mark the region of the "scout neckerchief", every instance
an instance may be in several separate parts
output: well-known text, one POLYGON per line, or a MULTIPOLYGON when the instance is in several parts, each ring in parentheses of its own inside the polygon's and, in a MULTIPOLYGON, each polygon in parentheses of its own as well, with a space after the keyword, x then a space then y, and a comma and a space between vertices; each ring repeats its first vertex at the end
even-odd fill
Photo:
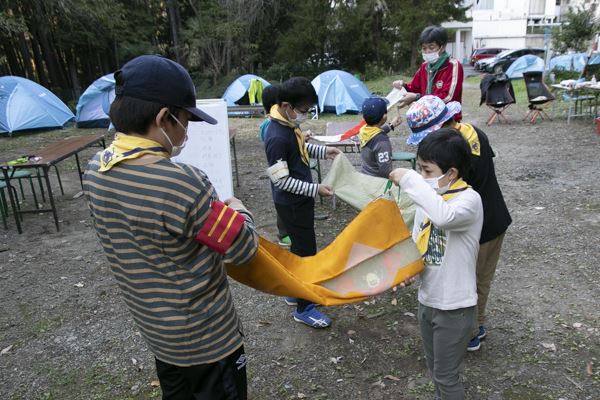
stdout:
POLYGON ((377 135, 383 131, 380 127, 374 126, 370 126, 366 125, 361 127, 358 134, 360 142, 360 146, 361 148, 367 145, 368 142, 377 135))
POLYGON ((277 122, 282 125, 293 129, 296 139, 302 160, 306 165, 309 165, 309 155, 308 153, 304 135, 301 129, 296 125, 291 122, 279 112, 279 108, 277 104, 276 104, 271 107, 269 114, 270 119, 277 122))
POLYGON ((147 154, 161 156, 169 158, 169 154, 164 147, 155 141, 141 137, 117 133, 114 140, 106 149, 101 152, 100 159, 100 166, 99 171, 104 172, 109 170, 118 163, 124 160, 135 159, 147 154))
POLYGON ((440 54, 439 59, 433 64, 427 63, 426 68, 428 75, 426 95, 432 94, 433 82, 436 74, 449 57, 448 53, 445 51, 440 54))
POLYGON ((459 131, 464 138, 469 144, 471 151, 472 155, 480 156, 480 145, 479 138, 475 129, 472 125, 464 123, 460 123, 454 122, 453 128, 459 131))
MULTIPOLYGON (((423 257, 427 254, 429 238, 430 237, 432 224, 430 219, 426 217, 423 221, 420 226, 420 231, 417 237, 416 243, 419 251, 423 257)), ((460 178, 450 186, 450 188, 441 197, 446 201, 447 201, 453 198, 463 191, 470 187, 467 183, 460 178)))

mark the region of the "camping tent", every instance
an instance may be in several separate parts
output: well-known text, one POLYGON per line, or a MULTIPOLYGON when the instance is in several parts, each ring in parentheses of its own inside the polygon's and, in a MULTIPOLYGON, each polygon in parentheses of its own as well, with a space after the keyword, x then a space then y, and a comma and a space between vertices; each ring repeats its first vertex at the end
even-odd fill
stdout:
POLYGON ((11 134, 16 131, 29 129, 50 128, 56 128, 63 127, 66 122, 74 119, 73 113, 60 99, 47 89, 37 83, 21 77, 13 76, 2 76, 0 80, 0 133, 6 133, 11 134))
POLYGON ((507 68, 506 74, 510 79, 523 78, 523 72, 538 71, 543 72, 545 65, 543 59, 534 55, 529 54, 520 57, 512 63, 508 69, 507 68))
POLYGON ((586 53, 575 53, 571 54, 566 54, 557 56, 552 58, 549 62, 549 70, 575 71, 582 72, 584 67, 587 63, 588 57, 586 53))
POLYGON ((352 75, 346 72, 338 70, 331 70, 322 73, 312 80, 312 84, 318 95, 320 112, 334 112, 338 115, 348 112, 360 112, 365 99, 371 96, 371 94, 365 85, 359 80, 352 75))
MULTIPOLYGON (((248 74, 241 76, 229 85, 222 97, 227 102, 227 106, 233 106, 243 104, 250 104, 248 93, 251 85, 252 81, 259 81, 263 88, 269 86, 269 82, 258 76, 251 74, 248 74)), ((260 103, 261 101, 259 97, 255 103, 260 103)), ((259 94, 262 95, 262 88, 259 94)))
POLYGON ((77 126, 81 128, 93 128, 102 127, 107 128, 110 124, 110 120, 108 114, 111 104, 115 97, 115 82, 113 74, 111 73, 101 77, 92 83, 85 91, 79 99, 76 108, 76 118, 77 126))

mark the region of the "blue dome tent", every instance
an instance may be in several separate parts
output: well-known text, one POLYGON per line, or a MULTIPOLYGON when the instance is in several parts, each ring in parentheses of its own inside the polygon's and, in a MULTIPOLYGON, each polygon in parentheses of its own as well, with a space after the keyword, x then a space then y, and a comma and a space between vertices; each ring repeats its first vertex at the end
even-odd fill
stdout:
POLYGON ((566 54, 557 56, 552 58, 549 62, 549 70, 553 70, 572 71, 582 72, 588 60, 588 57, 586 53, 575 53, 571 54, 566 54))
POLYGON ((110 120, 108 114, 111 104, 115 97, 115 81, 112 73, 99 78, 90 85, 80 97, 76 107, 76 117, 77 127, 82 128, 100 128, 98 127, 108 128, 110 124, 110 120))
POLYGON ((534 55, 529 54, 520 57, 512 63, 505 73, 511 79, 523 78, 523 72, 527 72, 534 71, 543 72, 545 65, 543 59, 534 55))
POLYGON ((2 76, 0 80, 0 133, 6 133, 10 135, 15 131, 31 129, 50 128, 61 128, 69 121, 75 118, 73 113, 60 99, 47 89, 37 83, 21 77, 13 76, 2 76))
POLYGON ((312 80, 312 84, 318 94, 319 108, 322 112, 334 112, 338 115, 348 112, 360 112, 365 99, 371 96, 371 94, 365 85, 359 80, 352 75, 346 72, 338 70, 331 70, 322 73, 312 80))
POLYGON ((259 80, 262 84, 262 88, 270 86, 270 83, 264 79, 258 76, 251 74, 247 74, 239 77, 228 86, 225 92, 222 97, 226 102, 228 107, 235 106, 239 104, 250 104, 248 98, 248 91, 253 80, 259 80))

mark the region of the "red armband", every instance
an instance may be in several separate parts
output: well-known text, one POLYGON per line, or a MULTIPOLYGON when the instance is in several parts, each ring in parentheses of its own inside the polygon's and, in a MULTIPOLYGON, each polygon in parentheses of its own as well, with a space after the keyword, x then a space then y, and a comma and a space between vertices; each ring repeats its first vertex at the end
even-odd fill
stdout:
POLYGON ((202 228, 195 237, 196 241, 223 255, 230 247, 246 221, 245 217, 242 214, 227 206, 222 201, 213 201, 211 205, 211 212, 202 228))

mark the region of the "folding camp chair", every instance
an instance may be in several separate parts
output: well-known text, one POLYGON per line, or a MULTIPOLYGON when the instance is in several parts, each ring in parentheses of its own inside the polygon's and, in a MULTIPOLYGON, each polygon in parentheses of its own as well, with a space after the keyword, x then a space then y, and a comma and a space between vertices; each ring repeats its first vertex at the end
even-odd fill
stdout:
POLYGON ((543 120, 545 119, 552 120, 548 115, 540 106, 554 100, 555 96, 550 91, 543 81, 543 72, 537 71, 531 71, 529 72, 523 72, 523 76, 525 83, 529 104, 529 110, 523 120, 529 120, 530 123, 534 124, 539 116, 543 120))
POLYGON ((493 75, 489 74, 482 79, 480 84, 481 96, 481 100, 480 104, 485 103, 487 107, 491 109, 492 113, 486 123, 490 127, 495 120, 509 124, 508 120, 502 113, 512 104, 516 103, 513 88, 509 78, 504 74, 493 75))

